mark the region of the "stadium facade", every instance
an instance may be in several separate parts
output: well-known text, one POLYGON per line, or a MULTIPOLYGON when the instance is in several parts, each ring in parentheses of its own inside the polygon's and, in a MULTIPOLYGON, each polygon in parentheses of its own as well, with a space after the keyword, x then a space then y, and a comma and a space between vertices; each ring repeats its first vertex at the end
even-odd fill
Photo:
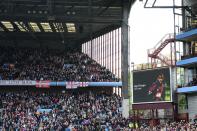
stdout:
POLYGON ((179 111, 180 117, 188 117, 189 120, 192 121, 197 118, 197 96, 196 91, 197 93, 196 82, 196 77, 197 79, 196 71, 196 67, 197 59, 196 54, 197 48, 196 44, 197 38, 197 1, 195 0, 183 0, 183 6, 189 8, 189 10, 185 8, 182 8, 182 14, 183 20, 182 18, 183 23, 183 27, 180 34, 176 35, 176 39, 179 40, 183 42, 183 55, 181 58, 181 60, 177 61, 176 66, 181 70, 183 70, 181 77, 180 77, 182 81, 180 85, 178 85, 177 91, 178 95, 179 111))
MULTIPOLYGON (((173 1, 173 5, 165 6, 167 5, 157 5, 158 0, 153 1, 145 0, 144 8, 167 9, 173 9, 174 17, 174 34, 168 34, 162 38, 158 44, 152 49, 148 50, 148 56, 150 64, 145 64, 140 66, 142 71, 134 72, 134 76, 140 73, 146 75, 151 72, 150 68, 154 68, 158 67, 158 63, 161 66, 167 66, 171 68, 170 77, 170 81, 174 81, 170 85, 172 95, 173 113, 173 119, 179 120, 194 121, 197 117, 197 111, 196 109, 197 105, 196 86, 197 82, 196 77, 196 64, 197 60, 196 55, 197 48, 196 44, 197 36, 197 0, 183 0, 178 2, 178 4, 176 0, 173 1), (169 58, 159 53, 170 43, 170 49, 169 49, 171 53, 169 58)), ((152 85, 144 80, 133 80, 137 82, 139 85, 134 84, 133 89, 134 88, 133 92, 137 91, 139 92, 142 86, 146 87, 146 85, 152 85), (145 84, 139 84, 140 82, 143 83, 145 84)), ((150 109, 151 105, 147 105, 145 104, 150 103, 147 99, 139 98, 137 104, 144 101, 145 103, 140 106, 136 106, 134 102, 134 108, 139 109, 150 109), (144 107, 147 106, 147 108, 144 107)), ((153 108, 163 108, 161 103, 158 102, 153 108)), ((152 72, 157 71, 155 72, 159 73, 159 68, 152 70, 152 72)), ((153 99, 151 102, 152 103, 156 102, 153 99)), ((155 81, 153 85, 157 85, 155 81)), ((148 76, 152 76, 154 73, 152 74, 148 76)))
POLYGON ((174 17, 174 33, 165 35, 154 48, 148 50, 148 64, 141 64, 133 67, 133 87, 132 85, 133 101, 133 117, 137 122, 139 119, 151 122, 153 125, 156 124, 163 119, 164 121, 169 119, 178 120, 184 120, 193 122, 197 118, 196 101, 197 103, 196 90, 196 86, 197 82, 196 77, 196 54, 197 20, 197 16, 196 18, 197 10, 196 11, 197 1, 193 0, 183 0, 178 2, 174 0, 172 5, 158 5, 159 0, 151 1, 145 0, 144 8, 161 9, 173 9, 174 17), (160 52, 169 45, 171 47, 167 49, 170 51, 170 56, 165 56, 160 52))

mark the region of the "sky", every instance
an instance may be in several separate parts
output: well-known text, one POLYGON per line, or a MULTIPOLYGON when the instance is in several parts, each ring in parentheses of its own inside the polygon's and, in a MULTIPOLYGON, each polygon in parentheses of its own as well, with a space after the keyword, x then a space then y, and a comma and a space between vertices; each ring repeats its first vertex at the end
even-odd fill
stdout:
MULTIPOLYGON (((137 0, 135 4, 133 6, 131 10, 129 19, 130 31, 130 41, 131 53, 130 51, 131 62, 132 62, 136 63, 134 64, 147 63, 147 49, 153 48, 164 35, 169 33, 173 33, 174 28, 173 25, 174 24, 173 17, 173 10, 171 9, 148 9, 144 8, 144 3, 137 0)), ((167 2, 168 6, 170 4, 168 0, 162 0, 166 2, 167 2)), ((159 4, 163 5, 163 3, 159 3, 161 1, 159 0, 158 0, 158 6, 159 4)))

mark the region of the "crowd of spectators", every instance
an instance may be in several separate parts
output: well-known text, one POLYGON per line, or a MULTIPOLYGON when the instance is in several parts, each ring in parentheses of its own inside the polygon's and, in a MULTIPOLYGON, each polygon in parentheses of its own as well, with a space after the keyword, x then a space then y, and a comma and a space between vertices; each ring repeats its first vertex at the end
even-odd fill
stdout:
POLYGON ((137 131, 196 131, 197 129, 197 124, 195 123, 191 123, 183 121, 177 122, 172 122, 168 121, 170 122, 165 123, 155 126, 152 127, 148 126, 142 126, 137 129, 137 131))
POLYGON ((3 103, 2 122, 3 120, 3 129, 8 130, 20 130, 24 131, 29 130, 42 130, 40 131, 47 130, 53 131, 64 130, 68 128, 72 128, 76 130, 88 130, 95 131, 102 128, 114 129, 118 129, 128 127, 128 120, 122 117, 121 101, 121 97, 117 95, 113 94, 108 94, 103 92, 99 92, 95 93, 90 91, 81 93, 74 92, 70 93, 62 92, 63 93, 41 92, 43 93, 33 92, 24 91, 22 92, 18 92, 0 93, 0 96, 3 103))
POLYGON ((2 126, 0 130, 5 131, 70 131, 197 131, 197 124, 193 123, 188 123, 184 121, 178 122, 169 122, 152 127, 147 124, 143 123, 136 123, 129 118, 122 118, 122 112, 121 97, 115 94, 108 94, 102 91, 98 92, 93 92, 89 91, 83 92, 63 92, 59 93, 55 92, 37 92, 22 91, 18 92, 0 92, 1 101, 3 102, 3 107, 1 119, 2 119, 2 126))
POLYGON ((64 51, 44 49, 25 48, 11 47, 1 47, 0 50, 1 54, 0 55, 0 80, 45 80, 62 81, 66 80, 67 81, 120 81, 109 70, 104 67, 100 65, 85 54, 78 52, 64 51))

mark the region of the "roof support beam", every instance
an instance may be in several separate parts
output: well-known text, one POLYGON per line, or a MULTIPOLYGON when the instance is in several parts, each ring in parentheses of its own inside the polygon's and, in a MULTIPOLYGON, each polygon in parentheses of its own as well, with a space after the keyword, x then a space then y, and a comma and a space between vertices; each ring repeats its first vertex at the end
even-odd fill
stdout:
MULTIPOLYGON (((60 41, 65 40, 66 41, 72 39, 73 41, 77 41, 86 39, 90 40, 97 36, 101 34, 112 30, 118 26, 120 28, 122 21, 122 6, 123 8, 122 0, 75 0, 71 1, 67 0, 33 0, 35 1, 29 0, 0 0, 0 7, 2 8, 2 12, 0 13, 0 17, 1 21, 5 21, 14 22, 21 31, 19 32, 13 32, 8 31, 8 33, 3 32, 8 36, 16 37, 17 40, 23 39, 37 40, 41 41, 46 40, 47 36, 51 39, 60 41), (76 33, 69 33, 67 30, 66 23, 75 23, 76 33), (52 23, 63 23, 60 27, 63 29, 59 32, 55 25, 52 23), (50 27, 53 32, 50 32, 50 29, 47 24, 44 26, 39 22, 49 22, 50 27), (13 5, 13 9, 9 9, 15 11, 12 13, 8 13, 8 9, 12 7, 13 5), (46 27, 47 32, 45 32, 43 27, 46 27), (19 23, 24 25, 23 26, 19 26, 18 22, 19 23), (31 25, 28 24, 31 23, 31 25)), ((127 0, 127 2, 133 1, 135 0, 127 0)))
POLYGON ((40 23, 39 21, 37 24, 39 28, 41 31, 41 32, 45 32, 43 28, 40 23))
POLYGON ((54 25, 53 26, 52 22, 49 22, 49 24, 53 32, 56 32, 54 25))
POLYGON ((0 21, 0 27, 2 27, 4 31, 9 32, 9 31, 0 21))
MULTIPOLYGON (((90 35, 91 49, 90 48, 91 51, 90 56, 92 59, 93 49, 92 36, 92 23, 90 23, 89 26, 90 34, 88 35, 90 35)), ((92 0, 88 0, 88 15, 90 19, 92 16, 92 0)))
POLYGON ((15 32, 19 32, 20 30, 17 25, 13 22, 10 23, 14 26, 13 27, 15 32))
POLYGON ((65 23, 62 23, 62 24, 64 31, 64 32, 68 32, 67 28, 65 23))
MULTIPOLYGON (((117 17, 119 16, 91 16, 93 17, 85 16, 56 16, 56 17, 55 21, 58 22, 62 22, 66 23, 66 22, 83 23, 93 23, 91 24, 97 23, 101 24, 104 23, 102 24, 110 23, 108 24, 114 23, 116 24, 121 22, 122 21, 121 16, 117 17)), ((24 14, 20 14, 22 15, 18 14, 19 15, 11 14, 13 15, 0 14, 0 18, 3 22, 3 20, 8 21, 28 21, 26 22, 33 21, 35 22, 46 21, 47 19, 48 18, 42 15, 36 14, 37 15, 33 14, 32 15, 24 14)))
POLYGON ((22 23, 18 22, 18 23, 26 32, 30 32, 30 30, 28 30, 28 28, 24 25, 26 24, 22 23))
POLYGON ((26 26, 29 31, 29 32, 33 32, 33 30, 31 26, 28 24, 30 23, 24 22, 25 27, 26 26))
POLYGON ((144 6, 144 8, 151 9, 153 8, 158 9, 162 8, 167 9, 172 9, 170 8, 178 9, 179 8, 187 10, 193 17, 195 17, 195 13, 193 13, 191 7, 187 6, 174 6, 176 5, 168 6, 155 6, 155 4, 157 1, 158 0, 154 0, 152 6, 147 6, 147 4, 149 0, 146 0, 144 6))
POLYGON ((110 6, 111 5, 116 1, 114 0, 109 0, 108 3, 107 3, 105 8, 100 11, 97 15, 97 16, 101 16, 105 11, 107 11, 110 6))
MULTIPOLYGON (((93 33, 92 34, 92 39, 96 38, 111 31, 116 29, 120 27, 122 25, 118 24, 116 25, 108 25, 107 27, 97 31, 93 33)), ((91 39, 90 34, 87 34, 86 37, 79 38, 78 43, 83 43, 90 40, 91 39)))
POLYGON ((129 66, 127 66, 131 63, 129 63, 129 59, 130 59, 128 55, 129 55, 129 50, 128 29, 129 28, 128 23, 129 10, 128 3, 130 1, 126 0, 122 0, 123 4, 123 18, 121 30, 121 35, 122 33, 121 38, 121 73, 122 71, 121 78, 123 83, 122 90, 122 95, 124 99, 130 99, 129 96, 129 91, 128 74, 129 73, 128 70, 129 66))

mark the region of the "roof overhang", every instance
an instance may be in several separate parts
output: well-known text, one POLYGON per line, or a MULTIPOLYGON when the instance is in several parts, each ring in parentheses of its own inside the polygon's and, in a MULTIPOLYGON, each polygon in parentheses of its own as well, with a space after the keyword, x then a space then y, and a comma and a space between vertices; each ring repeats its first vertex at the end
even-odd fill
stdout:
POLYGON ((178 40, 185 41, 197 41, 197 28, 190 30, 182 33, 176 36, 177 41, 178 40))
POLYGON ((181 60, 176 63, 176 66, 183 67, 191 66, 195 64, 197 64, 197 57, 192 57, 194 58, 190 58, 183 60, 181 60))
MULTIPOLYGON (((33 0, 14 0, 10 1, 2 0, 0 3, 0 35, 1 39, 13 39, 9 36, 13 36, 13 38, 21 40, 22 38, 32 40, 30 39, 46 40, 45 36, 53 37, 54 40, 62 40, 69 38, 69 40, 73 40, 79 43, 83 42, 85 40, 89 40, 93 38, 98 36, 98 34, 103 34, 111 31, 120 27, 121 27, 123 14, 123 0, 76 0, 71 1, 67 0, 33 0), (35 31, 30 23, 34 23, 38 26, 37 31, 35 31), (2 22, 6 22, 11 24, 11 29, 5 26, 2 22), (75 26, 69 29, 66 25, 66 23, 71 23, 75 26), (53 24, 57 22, 57 25, 53 24), (60 29, 62 31, 56 31, 60 29), (16 23, 21 23, 20 25, 16 23)), ((131 7, 136 0, 124 0, 124 1, 128 3, 129 11, 130 12, 131 7)))
POLYGON ((177 93, 196 93, 197 91, 197 86, 193 86, 189 87, 185 87, 179 88, 177 89, 177 93))

